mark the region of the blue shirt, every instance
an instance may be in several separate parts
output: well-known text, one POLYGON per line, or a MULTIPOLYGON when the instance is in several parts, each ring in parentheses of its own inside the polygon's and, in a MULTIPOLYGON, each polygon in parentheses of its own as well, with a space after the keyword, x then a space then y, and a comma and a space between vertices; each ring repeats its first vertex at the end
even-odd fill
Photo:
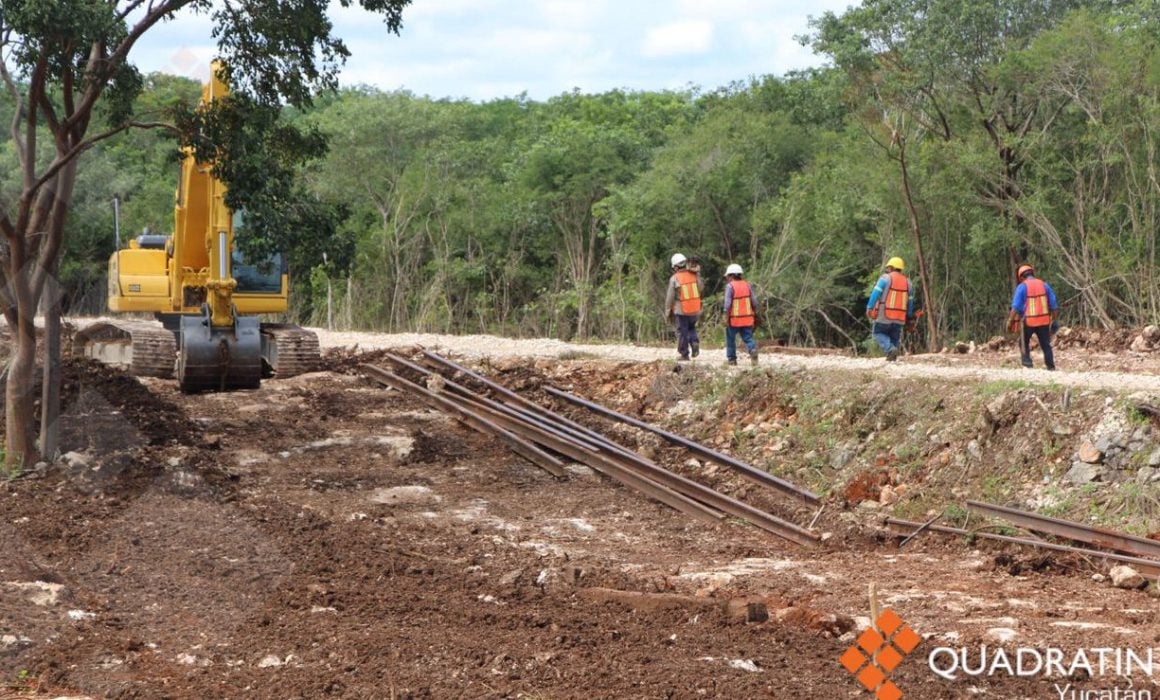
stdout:
MULTIPOLYGON (((873 289, 866 307, 868 311, 877 307, 882 299, 890 284, 890 273, 884 273, 880 278, 873 289)), ((914 317, 914 303, 915 296, 912 289, 908 296, 907 320, 914 317)), ((881 316, 876 320, 881 323, 902 323, 898 321, 892 321, 881 316)))
MULTIPOLYGON (((1026 309, 1027 295, 1026 283, 1021 282, 1015 290, 1011 306, 1011 309, 1016 312, 1022 317, 1026 309)), ((1045 289, 1048 300, 1049 310, 1053 312, 1057 310, 1057 303, 1056 298, 1052 289, 1048 283, 1044 282, 1045 289)))

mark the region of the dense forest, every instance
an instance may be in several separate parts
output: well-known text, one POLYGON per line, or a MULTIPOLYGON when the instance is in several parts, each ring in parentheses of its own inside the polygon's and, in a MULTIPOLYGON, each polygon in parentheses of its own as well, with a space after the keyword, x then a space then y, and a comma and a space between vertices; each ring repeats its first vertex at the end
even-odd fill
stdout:
MULTIPOLYGON (((766 302, 764 333, 790 342, 865 347, 869 329, 862 312, 869 288, 887 256, 902 255, 927 312, 919 341, 935 348, 960 337, 984 338, 1000 333, 1017 263, 1030 261, 1056 289, 1065 323, 1106 326, 1154 322, 1160 310, 1160 276, 1155 275, 1160 204, 1160 21, 1153 2, 1005 0, 869 0, 857 8, 816 18, 801 38, 829 61, 825 68, 777 77, 754 77, 714 89, 650 92, 566 93, 539 103, 520 96, 480 103, 358 88, 320 96, 309 110, 286 116, 329 137, 329 153, 298 173, 326 241, 305 232, 290 254, 299 321, 392 331, 430 331, 650 341, 666 336, 661 307, 672 252, 702 258, 711 299, 720 299, 724 266, 740 262, 766 302)), ((114 246, 113 198, 119 198, 123 239, 144 228, 166 233, 171 225, 177 147, 165 130, 133 131, 102 143, 83 156, 61 271, 74 311, 98 311, 104 297, 104 262, 114 246)), ((153 74, 141 99, 160 108, 169 100, 197 100, 198 81, 153 74)), ((7 155, 0 159, 0 183, 11 177, 7 155)), ((0 103, 0 122, 11 123, 10 108, 0 103)))

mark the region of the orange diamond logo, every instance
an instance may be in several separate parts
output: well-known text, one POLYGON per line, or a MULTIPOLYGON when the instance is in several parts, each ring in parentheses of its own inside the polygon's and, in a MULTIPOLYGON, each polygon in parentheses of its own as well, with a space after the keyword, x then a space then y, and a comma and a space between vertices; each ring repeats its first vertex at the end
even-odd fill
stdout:
POLYGON ((851 673, 856 673, 867 659, 856 647, 851 646, 839 659, 843 666, 851 673))
POLYGON ((907 626, 903 626, 891 640, 894 644, 900 648, 904 654, 908 654, 916 648, 921 641, 921 637, 907 626))
POLYGON ((867 628, 859 637, 857 641, 859 646, 869 654, 873 654, 881 647, 885 640, 874 628, 867 628))
POLYGON ((876 696, 877 700, 899 700, 902 696, 902 691, 892 682, 888 680, 876 691, 876 696))
POLYGON ((885 680, 885 674, 876 666, 870 663, 858 674, 857 678, 867 690, 873 691, 879 687, 885 680))
POLYGON ((903 624, 901 619, 892 609, 888 609, 879 616, 877 623, 878 628, 887 636, 894 635, 903 624))
POLYGON ((887 673, 891 672, 900 664, 904 657, 901 653, 896 650, 893 646, 887 645, 878 655, 876 659, 877 665, 881 667, 887 673))
POLYGON ((866 690, 874 694, 875 700, 900 700, 904 693, 886 676, 897 668, 908 654, 912 652, 921 642, 921 637, 902 620, 900 616, 891 609, 886 609, 874 622, 873 626, 864 631, 857 639, 855 645, 851 646, 838 658, 843 667, 856 678, 866 690))

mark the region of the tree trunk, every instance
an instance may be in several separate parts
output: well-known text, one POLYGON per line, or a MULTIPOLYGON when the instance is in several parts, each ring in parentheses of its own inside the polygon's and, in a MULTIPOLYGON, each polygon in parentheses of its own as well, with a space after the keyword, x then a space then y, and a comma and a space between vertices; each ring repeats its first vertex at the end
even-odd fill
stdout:
POLYGON ((44 310, 45 339, 44 354, 45 358, 42 382, 40 436, 40 455, 47 459, 52 459, 58 450, 61 372, 61 294, 59 281, 56 277, 54 264, 52 273, 47 277, 42 302, 44 310))
MULTIPOLYGON (((34 409, 35 395, 36 340, 33 320, 34 316, 25 299, 19 301, 19 318, 16 326, 13 330, 13 353, 10 360, 5 394, 6 428, 7 439, 5 460, 7 464, 22 467, 39 461, 34 428, 36 418, 34 409)), ((14 284, 28 286, 25 280, 14 280, 14 284)), ((31 295, 19 294, 24 298, 31 295)))
POLYGON ((927 346, 930 351, 937 351, 939 344, 938 330, 932 292, 932 287, 924 252, 922 234, 909 182, 904 139, 898 139, 902 194, 906 204, 910 227, 915 243, 915 249, 924 304, 924 314, 926 319, 928 333, 927 346))

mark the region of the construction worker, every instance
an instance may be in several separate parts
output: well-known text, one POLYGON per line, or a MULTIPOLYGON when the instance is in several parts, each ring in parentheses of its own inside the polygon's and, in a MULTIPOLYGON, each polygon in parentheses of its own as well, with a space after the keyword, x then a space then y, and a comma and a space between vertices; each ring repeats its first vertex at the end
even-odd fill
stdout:
POLYGON ((699 355, 699 339, 696 327, 702 308, 702 297, 703 285, 700 273, 700 265, 695 262, 691 264, 684 254, 676 253, 671 258, 672 273, 667 288, 665 307, 666 320, 670 323, 675 322, 678 338, 678 361, 686 361, 699 355))
POLYGON ((900 353, 903 328, 914 317, 914 302, 909 280, 903 273, 905 265, 901 257, 894 256, 887 261, 884 272, 878 280, 871 294, 866 307, 866 314, 873 321, 872 335, 886 355, 886 361, 894 362, 900 353))
POLYGON ((726 358, 729 365, 737 365, 736 337, 739 333, 747 349, 752 364, 757 366, 758 360, 757 346, 753 336, 753 331, 756 324, 756 300, 751 285, 743 279, 743 269, 739 264, 733 263, 726 268, 726 281, 724 304, 724 310, 726 337, 726 358))
POLYGON ((1033 367, 1030 351, 1030 339, 1034 334, 1044 355, 1044 362, 1047 370, 1054 371, 1055 366, 1051 342, 1051 334, 1058 329, 1057 315, 1058 309, 1056 297, 1050 285, 1035 277, 1033 266, 1025 264, 1020 266, 1017 271, 1018 285, 1015 290, 1008 317, 1008 328, 1013 333, 1018 332, 1020 321, 1023 328, 1021 347, 1021 362, 1024 367, 1029 368, 1033 367))

